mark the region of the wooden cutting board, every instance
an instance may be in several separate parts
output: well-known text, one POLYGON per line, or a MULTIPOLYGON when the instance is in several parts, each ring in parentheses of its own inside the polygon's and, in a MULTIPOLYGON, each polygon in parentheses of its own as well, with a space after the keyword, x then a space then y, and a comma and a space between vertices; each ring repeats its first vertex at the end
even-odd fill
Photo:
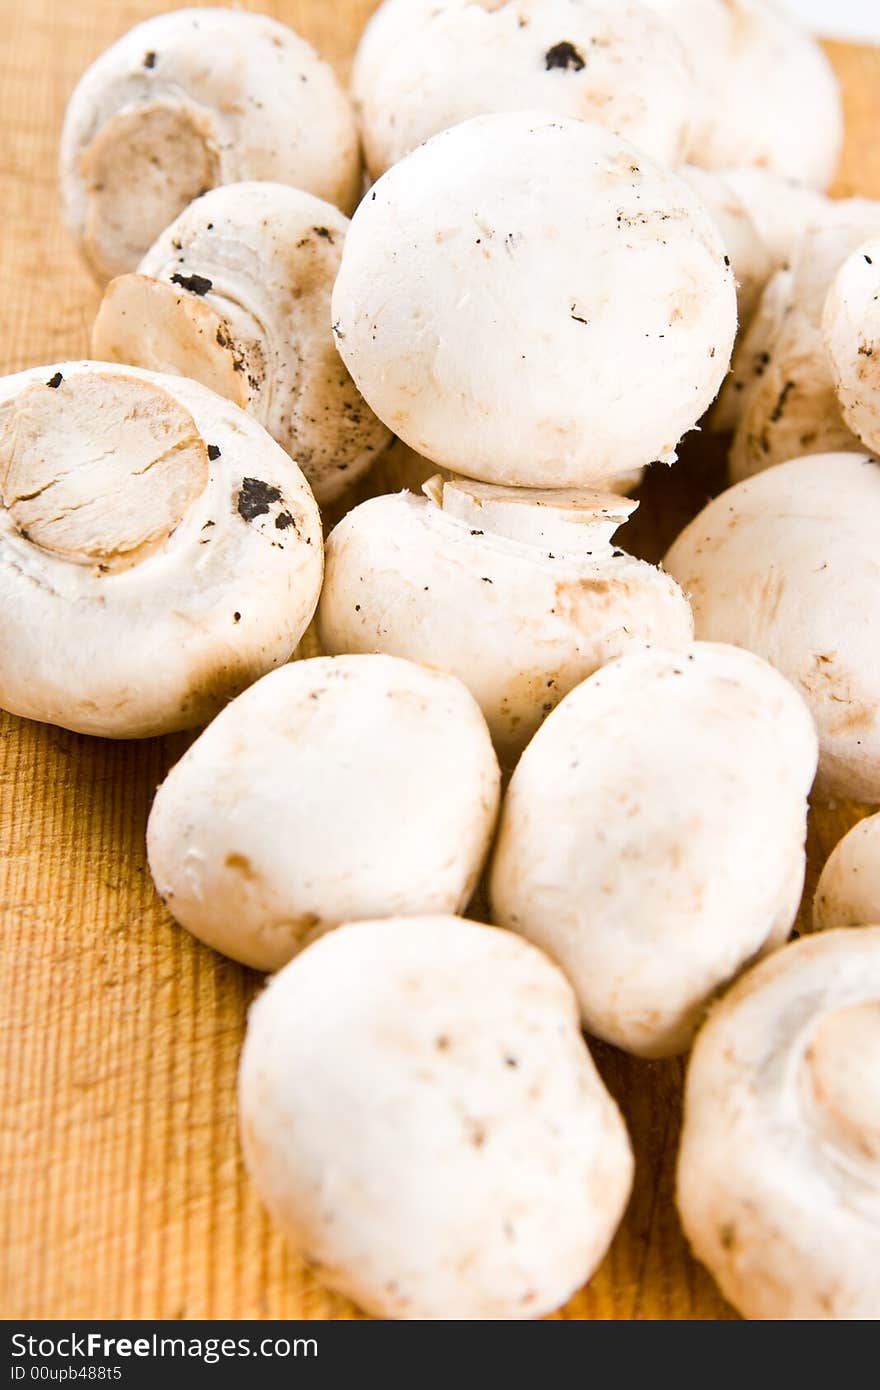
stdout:
MULTIPOLYGON (((203 948, 171 922, 152 891, 142 843, 152 792, 187 742, 178 737, 133 744, 100 742, 1 715, 0 728, 0 1316, 8 1318, 352 1318, 358 1312, 319 1285, 272 1232, 240 1164, 235 1123, 235 1072, 248 1004, 260 978, 203 948)), ((60 226, 55 174, 57 144, 65 102, 80 72, 109 42, 135 22, 174 5, 134 0, 0 0, 0 371, 85 355, 97 294, 60 226)), ((646 1064, 601 1047, 597 1059, 627 1118, 639 1162, 635 1189, 626 1219, 600 1272, 561 1314, 567 1318, 714 1318, 732 1316, 710 1280, 686 1252, 671 1202, 682 1064, 646 1064)), ((848 141, 837 192, 880 196, 880 146, 876 140, 880 50, 828 45, 847 95, 848 141)), ((625 542, 651 558, 706 498, 712 470, 700 459, 650 480, 640 519, 625 542)), ((373 0, 264 0, 243 6, 274 14, 308 36, 344 76, 373 0)), ((827 852, 858 814, 852 807, 818 808, 811 832, 811 885, 827 852)))

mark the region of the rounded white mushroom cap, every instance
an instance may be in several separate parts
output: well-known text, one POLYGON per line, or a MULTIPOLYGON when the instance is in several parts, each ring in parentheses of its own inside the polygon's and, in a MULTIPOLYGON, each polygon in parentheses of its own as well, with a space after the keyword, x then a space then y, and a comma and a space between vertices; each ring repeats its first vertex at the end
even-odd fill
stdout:
POLYGON ((739 321, 742 325, 748 323, 758 304, 765 285, 775 269, 773 259, 746 206, 724 175, 699 168, 695 165, 685 165, 678 169, 679 176, 693 189, 715 221, 731 259, 736 280, 739 321))
POLYGON ((210 946, 257 969, 276 970, 312 938, 349 919, 464 909, 474 889, 494 830, 499 794, 499 771, 486 726, 472 697, 456 679, 392 657, 379 655, 299 660, 259 682, 225 709, 174 767, 157 793, 148 825, 148 860, 158 891, 177 920, 210 946))
POLYGON ((336 338, 348 368, 371 407, 405 442, 443 467, 492 482, 539 487, 598 487, 611 477, 659 458, 672 461, 679 440, 712 400, 728 367, 736 320, 735 287, 719 232, 694 194, 677 177, 650 164, 632 147, 596 125, 531 113, 479 117, 437 136, 391 169, 375 186, 352 220, 333 297, 336 338))
POLYGON ((684 1122, 678 1168, 677 1201, 685 1231, 696 1256, 708 1266, 726 1296, 746 1317, 761 1319, 877 1319, 880 1315, 880 926, 854 931, 831 931, 795 942, 751 970, 715 1009, 696 1042, 687 1075, 684 1122))
POLYGON ((111 364, 78 362, 35 368, 0 381, 0 706, 16 714, 86 733, 115 737, 142 737, 201 724, 260 675, 289 658, 313 615, 322 579, 322 541, 319 511, 300 471, 255 420, 198 383, 111 364))
POLYGON ((586 1030, 638 1055, 657 1058, 685 1050, 711 997, 757 953, 782 944, 794 923, 803 884, 807 797, 816 768, 817 737, 803 700, 768 664, 736 648, 696 643, 686 652, 654 650, 632 653, 605 667, 570 693, 532 739, 514 773, 504 802, 490 877, 492 919, 546 949, 573 982, 586 1030))
POLYGON ((691 642, 694 621, 680 588, 663 572, 612 547, 612 536, 637 505, 629 500, 602 494, 505 489, 460 479, 435 479, 422 498, 405 492, 373 499, 350 511, 331 533, 327 545, 327 570, 317 618, 322 649, 332 652, 384 651, 437 666, 458 675, 479 702, 503 763, 514 761, 544 717, 573 686, 634 645, 653 642, 673 647, 691 642))
POLYGON ((709 504, 675 541, 664 562, 691 599, 698 638, 742 645, 770 661, 803 693, 817 723, 821 746, 819 784, 824 792, 870 802, 880 801, 880 610, 877 603, 880 562, 876 540, 880 526, 880 465, 864 454, 818 455, 791 461, 731 488, 709 504))
POLYGON ((157 236, 196 196, 215 185, 249 179, 273 180, 301 188, 350 211, 360 194, 360 158, 355 116, 333 73, 309 45, 287 27, 266 16, 215 8, 187 8, 152 17, 129 31, 97 59, 81 78, 68 104, 61 141, 60 176, 65 219, 95 275, 102 280, 133 270, 157 236))
POLYGON ((843 112, 839 87, 831 65, 817 42, 768 0, 643 0, 669 23, 681 39, 702 96, 702 112, 690 157, 697 165, 720 170, 752 164, 818 189, 827 189, 835 174, 843 143, 843 112))
POLYGON ((822 330, 833 382, 844 420, 855 435, 873 451, 880 450, 880 302, 880 238, 875 238, 853 252, 842 264, 828 292, 823 311, 822 330))
POLYGON ((655 161, 669 168, 684 160, 692 136, 693 78, 678 36, 644 5, 623 0, 521 0, 516 4, 477 0, 385 0, 369 22, 356 55, 352 80, 368 165, 375 179, 429 137, 476 115, 531 109, 593 121, 629 139, 655 161))
POLYGON ((772 282, 764 297, 770 302, 757 313, 762 327, 735 355, 734 380, 743 383, 733 410, 736 432, 730 455, 731 479, 739 481, 772 466, 809 454, 862 449, 843 417, 825 344, 823 313, 831 284, 844 260, 871 235, 880 233, 880 201, 853 199, 838 203, 828 202, 821 218, 804 231, 795 252, 790 273, 772 282))
POLYGON ((325 1281, 380 1317, 419 1319, 518 1319, 539 1317, 558 1307, 593 1273, 612 1239, 628 1197, 634 1167, 626 1130, 580 1035, 575 1001, 567 980, 545 957, 511 934, 459 919, 438 916, 359 923, 342 927, 309 948, 275 977, 250 1010, 239 1080, 241 1136, 247 1168, 270 1212, 294 1247, 325 1281))
POLYGON ((335 207, 307 193, 279 184, 253 182, 223 185, 193 202, 160 236, 134 273, 117 278, 107 288, 92 332, 93 356, 188 376, 204 383, 252 413, 302 468, 320 504, 332 501, 366 470, 389 441, 389 433, 363 402, 340 358, 331 331, 331 295, 349 222, 335 207))
POLYGON ((845 835, 828 858, 820 877, 813 903, 813 920, 816 931, 839 927, 855 927, 880 923, 880 813, 862 820, 845 835))

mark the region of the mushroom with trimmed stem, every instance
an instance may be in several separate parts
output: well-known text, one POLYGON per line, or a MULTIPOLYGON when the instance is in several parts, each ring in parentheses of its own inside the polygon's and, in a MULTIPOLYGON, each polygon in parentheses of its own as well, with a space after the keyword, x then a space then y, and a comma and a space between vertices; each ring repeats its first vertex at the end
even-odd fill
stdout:
POLYGON ((685 1232, 696 1256, 709 1268, 724 1294, 744 1316, 757 1319, 880 1319, 880 927, 819 933, 789 945, 747 973, 715 1009, 697 1039, 687 1073, 683 1130, 678 1164, 677 1202, 685 1232))
POLYGON ((535 735, 514 772, 503 805, 490 876, 491 920, 526 937, 555 958, 574 985, 586 1030, 640 1056, 656 1058, 686 1050, 710 999, 757 954, 783 944, 795 920, 804 880, 807 798, 816 768, 817 737, 803 699, 768 664, 737 648, 697 643, 688 651, 647 650, 624 655, 572 690, 535 735))
POLYGON ((692 600, 697 638, 737 644, 767 659, 804 694, 818 727, 821 751, 818 786, 823 794, 880 803, 880 611, 876 600, 880 568, 876 539, 880 528, 880 465, 866 454, 842 453, 795 459, 738 484, 713 500, 677 538, 666 557, 666 566, 692 600))
POLYGON ((198 383, 111 364, 75 362, 32 369, 0 380, 0 706, 19 715, 86 733, 121 738, 144 737, 202 724, 244 687, 289 658, 312 617, 322 579, 322 539, 319 512, 301 472, 255 420, 198 383))
POLYGON ((64 218, 95 276, 102 281, 133 270, 158 235, 197 196, 216 185, 252 179, 273 180, 304 189, 349 211, 357 202, 361 185, 360 153, 354 112, 329 66, 294 31, 266 16, 217 8, 187 8, 149 18, 121 37, 87 69, 69 100, 61 138, 60 173, 64 218))
POLYGON ((465 907, 475 887, 494 830, 499 794, 499 771, 486 726, 472 697, 455 678, 388 655, 312 659, 296 662, 258 682, 224 710, 171 771, 157 793, 148 823, 148 860, 157 889, 175 918, 206 944, 256 969, 276 970, 309 941, 344 921, 368 917, 457 911, 465 907))
POLYGON ((567 980, 541 953, 509 933, 461 919, 437 916, 347 924, 311 946, 274 978, 250 1010, 239 1075, 240 1129, 246 1167, 272 1217, 295 1249, 326 1282, 378 1317, 417 1319, 520 1319, 541 1317, 558 1307, 592 1275, 611 1241, 628 1199, 634 1165, 625 1126, 580 1036, 575 999, 567 980))
POLYGON ((479 702, 504 765, 512 764, 546 715, 574 685, 633 645, 653 642, 672 647, 689 644, 693 635, 692 615, 682 591, 665 573, 612 547, 612 535, 638 505, 628 499, 594 493, 530 491, 435 477, 420 498, 406 492, 370 500, 348 513, 328 537, 326 575, 318 613, 318 632, 323 650, 331 652, 384 651, 437 666, 458 676, 479 702))
POLYGON ((467 119, 484 114, 532 109, 593 121, 630 140, 658 163, 672 168, 685 158, 692 134, 693 76, 677 34, 645 5, 627 0, 521 0, 516 5, 478 0, 384 0, 367 25, 355 58, 352 87, 370 172, 375 179, 428 138, 467 119))
POLYGON ((372 410, 409 445, 444 468, 489 482, 534 487, 603 487, 608 478, 658 459, 673 462, 677 445, 713 399, 727 369, 736 326, 735 285, 723 242, 709 215, 687 185, 611 133, 585 122, 522 112, 476 118, 432 138, 381 178, 352 219, 332 300, 336 335, 342 357, 372 410))
POLYGON ((868 924, 880 924, 880 813, 860 821, 841 839, 827 860, 818 883, 813 904, 813 923, 816 931, 839 927, 859 927, 868 924))
POLYGON ((755 165, 820 190, 826 189, 834 178, 843 143, 844 124, 840 89, 832 68, 819 45, 794 19, 766 0, 643 0, 669 23, 682 41, 702 100, 690 160, 710 170, 755 165))
POLYGON ((719 409, 728 410, 737 424, 729 459, 731 479, 737 482, 766 469, 804 455, 861 450, 861 445, 843 418, 825 345, 822 318, 828 291, 839 268, 850 252, 880 228, 880 201, 853 199, 836 204, 829 202, 822 219, 806 230, 798 245, 790 273, 773 280, 764 295, 770 302, 759 311, 763 341, 750 334, 735 354, 733 379, 728 388, 738 398, 731 408, 722 393, 719 409))
POLYGON ((226 184, 197 199, 163 232, 134 273, 117 278, 106 289, 92 333, 93 356, 198 379, 255 416, 302 468, 320 504, 332 501, 363 473, 389 441, 389 433, 361 399, 337 352, 331 329, 330 299, 349 222, 335 207, 299 190, 273 183, 226 184))
POLYGON ((854 251, 842 264, 829 289, 823 309, 822 330, 836 396, 845 422, 854 435, 873 451, 880 451, 880 303, 880 238, 874 238, 854 251))

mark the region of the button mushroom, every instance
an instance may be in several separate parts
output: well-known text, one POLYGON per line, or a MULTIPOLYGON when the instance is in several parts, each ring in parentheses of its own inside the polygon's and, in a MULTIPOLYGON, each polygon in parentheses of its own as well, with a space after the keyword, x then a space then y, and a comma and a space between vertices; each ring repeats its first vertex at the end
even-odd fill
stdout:
POLYGON ((816 734, 803 700, 768 664, 735 648, 697 643, 687 652, 653 650, 627 654, 574 689, 535 735, 514 772, 504 803, 490 877, 492 920, 527 937, 557 961, 574 985, 586 1030, 646 1058, 671 1055, 687 1048, 709 999, 757 953, 781 945, 793 925, 803 885, 807 797, 816 767, 816 734))
POLYGON ((84 74, 69 101, 62 134, 60 168, 64 218, 96 277, 102 280, 133 270, 157 236, 194 198, 215 185, 249 179, 273 180, 301 188, 351 211, 360 193, 360 159, 354 114, 330 67, 295 32, 265 16, 214 8, 189 8, 154 16, 132 29, 100 56, 84 74))
POLYGON ((390 436, 361 399, 337 353, 331 332, 330 299, 349 222, 333 205, 281 184, 244 183, 221 186, 193 202, 162 234, 133 274, 117 278, 107 288, 93 329, 93 356, 194 377, 254 414, 302 468, 320 503, 332 501, 371 464, 390 436))
POLYGON ((378 416, 413 448, 445 468, 490 482, 537 487, 588 487, 659 458, 672 462, 679 439, 702 416, 727 370, 736 324, 735 286, 720 234, 690 188, 609 132, 584 122, 520 112, 475 118, 435 137, 384 174, 352 220, 333 297, 335 329, 341 354, 360 390, 378 416))
POLYGON ((693 79, 679 39, 667 25, 643 5, 619 0, 526 0, 525 4, 497 4, 471 0, 385 0, 368 24, 357 52, 353 72, 353 95, 359 111, 368 167, 375 179, 428 138, 467 119, 483 114, 532 108, 596 122, 626 137, 661 165, 674 166, 685 158, 691 135, 693 79))
POLYGON ((606 1251, 627 1201, 634 1168, 626 1130, 580 1035, 574 996, 564 976, 537 951, 510 934, 464 920, 437 916, 348 924, 316 943, 278 974, 251 1008, 239 1076, 241 1139, 249 1174, 280 1229, 321 1278, 379 1317, 418 1319, 519 1319, 540 1317, 559 1306, 591 1275, 606 1251))
POLYGON ((813 905, 813 920, 816 931, 839 927, 854 927, 880 923, 880 813, 861 820, 837 845, 826 862, 818 883, 813 905))
POLYGON ((456 679, 385 655, 301 660, 260 681, 221 713, 174 767, 157 793, 148 825, 148 860, 158 891, 177 920, 210 946, 260 970, 276 970, 309 940, 348 919, 460 910, 471 897, 490 843, 498 806, 499 772, 486 726, 472 697, 456 679))
POLYGON ((842 264, 829 290, 824 306, 822 322, 824 341, 834 386, 843 417, 850 430, 871 450, 880 451, 880 303, 880 239, 875 238, 854 251, 842 264))
POLYGON ((575 684, 634 644, 654 641, 672 647, 689 643, 693 634, 692 616, 681 589, 658 569, 612 548, 611 536, 637 505, 627 499, 594 493, 538 492, 435 477, 421 498, 405 492, 368 501, 343 517, 328 539, 326 577, 317 618, 322 649, 331 652, 384 651, 440 667, 458 676, 478 699, 503 763, 513 762, 545 716, 575 684))
POLYGON ((317 506, 300 471, 254 420, 198 383, 108 364, 80 362, 34 369, 0 380, 0 705, 13 713, 85 733, 116 737, 142 737, 196 725, 208 719, 240 690, 291 655, 314 611, 322 579, 322 538, 317 506))
POLYGON ((743 386, 733 412, 736 429, 729 460, 732 480, 740 481, 770 467, 804 455, 862 449, 843 418, 826 349, 823 331, 823 312, 830 285, 846 256, 880 227, 880 202, 855 199, 836 204, 829 203, 821 220, 805 231, 796 250, 790 275, 784 275, 767 289, 773 303, 762 313, 761 344, 750 338, 736 354, 733 375, 743 386))
POLYGON ((744 165, 755 165, 824 191, 833 180, 843 144, 843 113, 839 86, 829 62, 816 42, 791 17, 766 0, 643 0, 672 26, 684 46, 703 103, 690 158, 693 162, 710 169, 724 169, 744 165))
POLYGON ((727 1298, 749 1319, 877 1319, 880 1315, 880 926, 854 931, 832 931, 798 941, 763 962, 743 978, 715 1010, 697 1040, 687 1075, 684 1123, 678 1167, 677 1200, 684 1228, 696 1256, 707 1265, 727 1298))
POLYGON ((743 482, 712 501, 675 541, 664 563, 692 600, 697 637, 742 645, 770 661, 804 694, 818 727, 821 747, 819 786, 823 794, 870 802, 880 801, 880 669, 876 658, 880 637, 877 537, 880 526, 880 464, 863 454, 843 453, 793 460, 743 482))

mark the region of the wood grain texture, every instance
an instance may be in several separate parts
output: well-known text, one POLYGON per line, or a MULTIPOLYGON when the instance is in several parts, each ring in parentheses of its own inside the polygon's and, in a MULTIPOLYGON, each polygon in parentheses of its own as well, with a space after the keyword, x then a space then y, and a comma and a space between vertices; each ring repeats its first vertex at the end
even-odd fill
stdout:
MULTIPOLYGON (((274 1235, 242 1170, 236 1139, 235 1071, 247 1006, 259 978, 210 952, 173 925, 151 890, 142 837, 152 792, 187 741, 178 737, 130 745, 100 742, 0 715, 0 1314, 8 1318, 175 1318, 356 1317, 354 1308, 323 1290, 274 1235)), ((60 226, 55 180, 56 147, 66 98, 86 63, 133 22, 173 6, 141 0, 0 0, 3 40, 0 50, 0 371, 84 355, 97 295, 60 226)), ((715 1318, 731 1316, 707 1275, 687 1255, 671 1202, 682 1064, 644 1064, 601 1047, 599 1062, 627 1117, 638 1158, 638 1176, 627 1218, 602 1269, 561 1314, 565 1318, 715 1318)), ((875 139, 880 52, 834 44, 828 48, 846 86, 850 131, 839 191, 880 195, 880 150, 875 139)), ((631 544, 648 556, 701 505, 712 486, 712 466, 700 457, 650 480, 631 544)), ((356 38, 374 0, 262 0, 258 7, 299 28, 345 75, 356 38)), ((818 808, 810 831, 810 886, 828 851, 857 815, 853 807, 818 808)))

